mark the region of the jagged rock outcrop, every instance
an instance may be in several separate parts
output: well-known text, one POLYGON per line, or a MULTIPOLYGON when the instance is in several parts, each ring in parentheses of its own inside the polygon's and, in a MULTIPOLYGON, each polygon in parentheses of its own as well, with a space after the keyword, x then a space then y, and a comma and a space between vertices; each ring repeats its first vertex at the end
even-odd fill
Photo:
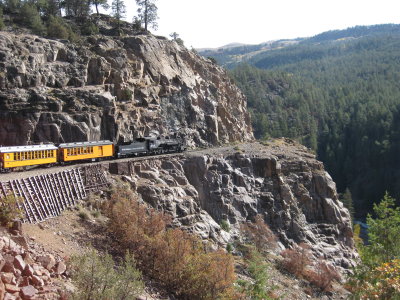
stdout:
POLYGON ((180 133, 186 137, 189 146, 198 145, 208 146, 234 141, 245 141, 253 138, 248 112, 247 114, 245 97, 231 81, 223 69, 172 41, 150 35, 128 35, 123 37, 91 36, 78 45, 64 41, 52 40, 30 35, 19 35, 7 32, 0 32, 0 145, 21 145, 31 142, 65 142, 108 139, 118 142, 131 140, 135 137, 146 135, 152 132, 166 134, 180 127, 180 133))
POLYGON ((338 199, 335 184, 320 162, 302 146, 279 140, 269 147, 257 143, 239 146, 243 151, 232 152, 232 148, 222 148, 210 151, 205 150, 203 154, 186 154, 179 157, 163 159, 156 158, 128 163, 111 163, 110 168, 111 173, 124 175, 141 198, 154 207, 168 212, 173 215, 176 225, 221 244, 225 244, 239 238, 239 227, 241 223, 254 219, 257 214, 261 214, 284 246, 289 247, 296 243, 305 242, 312 246, 315 257, 323 257, 340 268, 347 269, 352 266, 357 255, 354 246, 350 217, 348 211, 338 199), (222 219, 230 223, 231 229, 228 233, 220 228, 222 219))

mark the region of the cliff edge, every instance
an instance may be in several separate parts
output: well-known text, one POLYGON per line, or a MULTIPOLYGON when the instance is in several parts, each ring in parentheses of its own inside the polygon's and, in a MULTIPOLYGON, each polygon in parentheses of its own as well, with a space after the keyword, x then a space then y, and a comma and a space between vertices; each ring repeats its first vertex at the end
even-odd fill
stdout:
POLYGON ((223 69, 173 41, 147 34, 116 37, 97 35, 84 38, 78 45, 64 40, 53 40, 27 34, 18 34, 1 31, 0 36, 0 145, 24 145, 28 143, 51 142, 57 143, 107 139, 117 142, 127 142, 136 137, 152 134, 169 134, 172 130, 185 137, 189 146, 210 146, 236 141, 250 141, 253 135, 245 98, 223 69))
POLYGON ((122 175, 140 197, 156 209, 166 211, 174 217, 174 223, 178 226, 221 245, 225 245, 241 239, 240 225, 249 221, 253 221, 256 215, 260 215, 277 236, 281 244, 281 249, 290 248, 300 243, 305 243, 310 246, 315 257, 326 259, 343 271, 350 269, 358 255, 354 246, 351 218, 348 211, 338 199, 335 184, 320 162, 305 147, 286 139, 278 139, 265 146, 259 143, 243 144, 239 146, 219 148, 187 153, 179 157, 133 161, 129 163, 110 163, 110 173, 122 175), (230 228, 229 232, 222 229, 221 222, 227 222, 230 228))

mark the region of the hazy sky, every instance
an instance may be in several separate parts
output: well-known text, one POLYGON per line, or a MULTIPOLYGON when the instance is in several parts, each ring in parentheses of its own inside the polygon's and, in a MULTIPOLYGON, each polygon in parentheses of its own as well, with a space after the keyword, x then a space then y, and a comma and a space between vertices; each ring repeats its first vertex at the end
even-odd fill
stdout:
MULTIPOLYGON (((343 29, 357 25, 366 25, 390 23, 400 23, 400 0, 394 0, 307 0, 220 0, 157 0, 157 4, 159 12, 159 28, 157 32, 150 30, 155 34, 167 36, 174 31, 178 33, 188 47, 202 48, 207 47, 218 47, 234 42, 256 44, 270 40, 311 36, 328 30, 343 29)), ((131 21, 136 12, 135 0, 125 0, 127 11, 126 21, 131 21)))

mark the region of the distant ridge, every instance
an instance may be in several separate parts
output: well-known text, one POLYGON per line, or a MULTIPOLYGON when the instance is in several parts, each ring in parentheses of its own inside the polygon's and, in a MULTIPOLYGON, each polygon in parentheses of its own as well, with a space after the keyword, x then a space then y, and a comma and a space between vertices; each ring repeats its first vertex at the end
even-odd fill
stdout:
POLYGON ((237 47, 248 46, 249 44, 240 43, 234 42, 235 43, 230 43, 222 46, 213 48, 214 47, 200 48, 195 49, 200 52, 205 51, 217 51, 221 49, 228 49, 237 47))
POLYGON ((259 57, 260 56, 266 55, 272 50, 277 50, 292 46, 299 44, 310 45, 318 43, 335 42, 368 36, 376 36, 384 34, 400 34, 400 24, 382 24, 380 25, 356 26, 341 30, 333 30, 324 32, 311 37, 291 39, 284 39, 264 42, 256 45, 252 45, 237 43, 231 43, 222 47, 197 49, 200 54, 206 57, 212 57, 217 60, 218 63, 228 68, 233 68, 238 64, 244 62, 254 61, 255 56, 259 57))

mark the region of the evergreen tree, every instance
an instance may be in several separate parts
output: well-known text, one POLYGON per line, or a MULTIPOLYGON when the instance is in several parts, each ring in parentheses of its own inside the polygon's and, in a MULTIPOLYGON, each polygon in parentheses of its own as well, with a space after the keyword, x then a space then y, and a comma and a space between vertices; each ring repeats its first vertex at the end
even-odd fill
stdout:
POLYGON ((125 16, 126 12, 126 8, 123 0, 113 0, 112 5, 112 10, 113 16, 117 19, 118 29, 120 29, 120 20, 125 16))
POLYGON ((170 37, 180 45, 183 46, 184 44, 183 40, 180 38, 178 33, 174 32, 170 34, 170 37))
POLYGON ((63 4, 67 16, 80 17, 85 17, 89 15, 90 11, 90 3, 86 0, 64 0, 63 4))
POLYGON ((61 12, 62 4, 63 4, 62 0, 47 0, 47 6, 46 6, 44 15, 47 19, 51 16, 57 16, 61 17, 61 12))
POLYGON ((49 1, 47 0, 29 0, 31 1, 26 1, 25 3, 29 2, 30 4, 35 5, 38 11, 40 16, 44 15, 46 11, 49 4, 49 1))
POLYGON ((3 10, 0 6, 0 30, 3 30, 5 26, 3 16, 3 10))
POLYGON ((344 193, 340 195, 340 199, 343 203, 346 208, 348 209, 352 220, 353 220, 354 216, 354 209, 352 197, 351 193, 349 189, 350 188, 346 188, 345 192, 344 193))
POLYGON ((148 26, 150 25, 155 31, 158 27, 158 23, 157 22, 158 18, 158 14, 157 13, 158 9, 156 5, 155 4, 156 0, 136 0, 136 5, 137 3, 138 8, 137 12, 141 21, 144 26, 145 31, 148 31, 148 26))
POLYGON ((9 13, 13 14, 17 13, 21 6, 21 0, 4 0, 3 4, 4 6, 4 11, 5 13, 9 13))
POLYGON ((99 14, 99 9, 97 8, 101 7, 107 10, 109 8, 108 1, 106 0, 89 0, 91 4, 95 6, 96 12, 98 16, 99 14))
POLYGON ((46 29, 42 21, 36 6, 33 4, 27 2, 26 1, 21 8, 20 14, 21 22, 25 25, 32 29, 32 31, 36 34, 40 35, 44 35, 46 31, 46 29))
POLYGON ((395 201, 387 192, 382 200, 379 204, 374 204, 374 209, 375 219, 370 214, 367 218, 369 244, 362 251, 362 258, 364 263, 375 266, 385 262, 388 262, 394 259, 400 259, 400 207, 396 207, 395 201))

